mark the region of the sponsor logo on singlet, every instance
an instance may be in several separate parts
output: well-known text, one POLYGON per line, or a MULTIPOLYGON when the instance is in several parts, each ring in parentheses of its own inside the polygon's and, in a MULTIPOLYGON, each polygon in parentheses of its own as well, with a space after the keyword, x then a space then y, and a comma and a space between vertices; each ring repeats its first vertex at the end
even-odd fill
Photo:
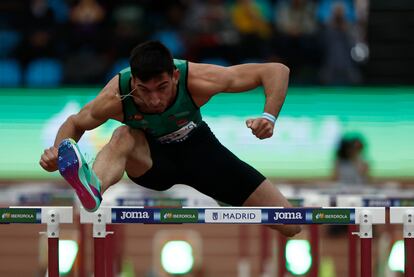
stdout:
POLYGON ((162 136, 158 138, 158 141, 163 144, 166 144, 174 142, 180 142, 186 140, 191 132, 191 131, 195 129, 198 125, 192 121, 190 121, 190 122, 178 130, 166 135, 162 136))

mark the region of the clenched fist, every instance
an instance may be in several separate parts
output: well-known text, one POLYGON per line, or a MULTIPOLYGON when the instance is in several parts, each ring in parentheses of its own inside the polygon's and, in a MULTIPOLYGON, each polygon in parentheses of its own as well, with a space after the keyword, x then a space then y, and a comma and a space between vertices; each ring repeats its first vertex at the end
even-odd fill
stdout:
POLYGON ((52 172, 57 170, 58 168, 58 149, 55 147, 51 147, 49 148, 44 150, 44 153, 43 153, 39 162, 40 166, 47 171, 52 172))
POLYGON ((246 123, 247 127, 251 129, 253 134, 258 138, 261 139, 270 138, 273 134, 274 125, 270 120, 260 117, 261 118, 250 119, 246 120, 246 123))

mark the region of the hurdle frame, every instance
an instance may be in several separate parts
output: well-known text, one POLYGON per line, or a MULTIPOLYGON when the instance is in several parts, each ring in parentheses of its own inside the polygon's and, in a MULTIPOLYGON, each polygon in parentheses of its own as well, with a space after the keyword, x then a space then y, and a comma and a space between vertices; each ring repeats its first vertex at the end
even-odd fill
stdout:
MULTIPOLYGON (((215 223, 211 222, 206 222, 205 212, 209 210, 260 210, 261 214, 275 210, 281 210, 303 212, 314 212, 314 210, 349 210, 351 218, 351 211, 353 211, 354 218, 352 219, 352 223, 345 224, 342 222, 317 223, 301 222, 282 223, 287 224, 309 225, 314 224, 339 224, 343 225, 354 224, 360 225, 360 230, 355 234, 361 236, 361 248, 364 253, 361 257, 361 263, 365 266, 361 266, 361 277, 370 277, 372 273, 371 267, 372 265, 371 257, 372 225, 385 223, 385 208, 381 207, 363 207, 359 208, 351 207, 331 207, 309 208, 294 208, 272 207, 187 207, 183 208, 175 208, 175 210, 188 209, 193 210, 202 211, 203 216, 198 218, 201 220, 196 222, 192 221, 185 222, 185 221, 179 223, 186 224, 262 224, 268 225, 271 224, 283 224, 281 223, 274 223, 264 222, 260 218, 261 222, 219 222, 215 223)), ((107 207, 100 207, 96 212, 91 213, 81 208, 80 218, 81 224, 93 224, 94 251, 95 273, 95 277, 105 277, 105 237, 112 232, 107 232, 106 227, 107 224, 172 224, 170 223, 155 222, 155 216, 152 222, 137 221, 131 222, 116 222, 116 215, 111 209, 143 211, 144 210, 153 210, 159 212, 165 208, 127 207, 105 206, 107 207), (114 223, 112 219, 115 219, 114 223)), ((265 221, 270 219, 268 213, 265 221)))
MULTIPOLYGON (((414 207, 395 206, 400 205, 406 201, 412 202, 413 200, 412 196, 387 196, 383 195, 377 196, 349 195, 337 197, 337 204, 342 205, 348 205, 356 207, 376 207, 381 206, 390 211, 390 224, 403 224, 404 231, 403 238, 404 236, 405 258, 405 276, 414 277, 414 207), (413 261, 412 263, 408 263, 407 261, 413 261)), ((355 276, 356 269, 355 265, 356 249, 354 245, 356 241, 352 237, 353 237, 351 228, 349 231, 350 235, 350 249, 349 253, 350 265, 350 272, 349 276, 355 276)), ((363 255, 362 248, 361 250, 361 255, 363 255)), ((353 226, 349 225, 349 229, 353 226)))
MULTIPOLYGON (((71 207, 43 206, 39 207, 33 206, 11 206, 5 209, 16 210, 16 209, 21 210, 40 210, 40 215, 39 222, 32 222, 35 224, 46 224, 47 228, 46 232, 40 232, 40 234, 46 234, 48 239, 48 277, 59 277, 59 246, 60 224, 65 223, 73 223, 73 208, 71 207)), ((33 224, 31 223, 26 223, 10 222, 9 224, 33 224)))
POLYGON ((405 277, 414 277, 414 207, 390 207, 390 224, 403 224, 404 251, 405 255, 404 260, 405 277))

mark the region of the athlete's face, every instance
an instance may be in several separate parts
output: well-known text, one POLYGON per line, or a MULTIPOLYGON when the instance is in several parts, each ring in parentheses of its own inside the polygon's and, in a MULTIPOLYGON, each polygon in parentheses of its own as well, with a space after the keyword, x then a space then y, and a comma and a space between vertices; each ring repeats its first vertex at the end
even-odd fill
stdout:
POLYGON ((144 108, 142 112, 157 113, 162 113, 171 103, 173 101, 176 94, 176 87, 178 80, 179 75, 178 70, 174 71, 172 76, 168 75, 168 73, 163 73, 154 78, 151 79, 146 82, 142 82, 139 78, 133 78, 133 85, 135 90, 133 94, 135 99, 139 102, 138 104, 144 108))

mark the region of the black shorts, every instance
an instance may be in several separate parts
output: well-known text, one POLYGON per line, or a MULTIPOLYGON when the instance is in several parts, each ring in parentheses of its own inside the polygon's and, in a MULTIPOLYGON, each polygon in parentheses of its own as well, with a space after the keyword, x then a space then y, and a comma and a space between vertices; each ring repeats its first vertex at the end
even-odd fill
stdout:
POLYGON ((177 184, 186 184, 207 195, 217 200, 233 206, 241 206, 245 201, 266 178, 255 169, 237 157, 219 142, 205 122, 202 122, 190 135, 185 141, 167 144, 161 144, 149 136, 147 136, 153 162, 153 167, 142 176, 137 178, 129 176, 130 179, 136 183, 147 188, 160 191, 166 190, 177 184))

